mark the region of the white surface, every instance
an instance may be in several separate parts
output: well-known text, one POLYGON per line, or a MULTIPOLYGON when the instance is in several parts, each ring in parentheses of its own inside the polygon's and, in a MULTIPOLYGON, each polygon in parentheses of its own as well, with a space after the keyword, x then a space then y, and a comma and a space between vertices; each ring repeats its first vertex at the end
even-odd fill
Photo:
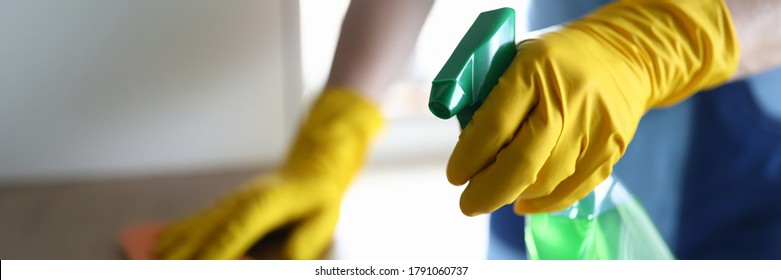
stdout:
POLYGON ((337 259, 384 260, 427 260, 486 259, 488 244, 488 216, 466 217, 461 213, 458 204, 462 188, 450 185, 445 178, 445 168, 447 157, 429 162, 372 167, 365 171, 353 185, 344 200, 341 212, 341 219, 337 229, 333 258, 337 259))
POLYGON ((107 1, 97 0, 44 1, 39 0, 0 0, 0 181, 15 179, 140 175, 273 161, 284 149, 283 131, 285 110, 282 26, 282 1, 140 0, 107 1))
MULTIPOLYGON (((33 179, 53 180, 161 174, 275 162, 285 151, 286 139, 296 125, 300 91, 316 92, 326 79, 346 1, 301 0, 301 70, 291 64, 299 51, 292 31, 296 6, 294 1, 128 0, 107 1, 93 0, 45 1, 41 0, 0 0, 0 182, 33 179), (293 85, 303 75, 304 85, 293 85)), ((425 155, 449 153, 457 135, 457 124, 438 121, 426 110, 427 85, 462 34, 480 11, 508 5, 524 9, 517 1, 500 0, 485 2, 438 2, 425 27, 413 67, 406 77, 414 79, 409 87, 425 86, 410 97, 397 102, 389 112, 392 116, 415 117, 392 122, 373 156, 374 160, 413 158, 425 155)))

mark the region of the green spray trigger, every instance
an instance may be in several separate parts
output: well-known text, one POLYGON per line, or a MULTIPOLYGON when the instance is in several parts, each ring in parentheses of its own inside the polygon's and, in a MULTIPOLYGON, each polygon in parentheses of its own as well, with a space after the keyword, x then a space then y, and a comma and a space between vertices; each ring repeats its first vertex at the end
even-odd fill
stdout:
POLYGON ((502 8, 481 13, 469 29, 432 83, 432 87, 429 102, 429 109, 436 116, 443 119, 448 119, 456 115, 463 130, 467 126, 474 113, 497 83, 499 78, 510 64, 516 54, 515 41, 515 11, 510 8, 502 8))
MULTIPOLYGON (((611 175, 588 196, 561 212, 528 215, 525 232, 525 242, 530 259, 673 259, 671 252, 640 203, 626 189, 622 183, 611 175)), ((467 32, 432 83, 429 105, 430 111, 439 118, 446 119, 457 116, 462 129, 466 128, 474 113, 485 99, 516 55, 515 40, 515 11, 509 7, 481 13, 467 32)))

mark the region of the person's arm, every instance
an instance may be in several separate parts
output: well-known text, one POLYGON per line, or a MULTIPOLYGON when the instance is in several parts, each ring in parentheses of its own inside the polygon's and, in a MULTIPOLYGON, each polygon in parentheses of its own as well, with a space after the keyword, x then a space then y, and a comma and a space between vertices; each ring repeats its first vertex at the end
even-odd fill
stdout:
POLYGON ((739 41, 741 58, 738 70, 733 78, 740 78, 767 70, 781 65, 781 32, 778 20, 781 16, 781 1, 755 0, 725 0, 731 14, 739 41))
POLYGON ((155 246, 154 256, 164 259, 230 259, 237 258, 270 232, 283 228, 289 232, 283 244, 281 257, 293 259, 308 259, 321 258, 331 242, 337 224, 342 196, 362 165, 372 143, 386 121, 377 107, 381 94, 401 67, 414 46, 414 42, 431 5, 431 0, 375 1, 357 0, 352 2, 345 18, 328 86, 313 104, 303 121, 287 156, 281 166, 246 183, 238 190, 229 194, 207 209, 175 222, 165 228, 155 246))
POLYGON ((328 86, 342 86, 351 88, 362 94, 369 100, 379 103, 383 92, 395 78, 408 59, 422 26, 433 3, 433 0, 405 0, 387 1, 365 0, 352 0, 344 19, 328 82, 328 86))

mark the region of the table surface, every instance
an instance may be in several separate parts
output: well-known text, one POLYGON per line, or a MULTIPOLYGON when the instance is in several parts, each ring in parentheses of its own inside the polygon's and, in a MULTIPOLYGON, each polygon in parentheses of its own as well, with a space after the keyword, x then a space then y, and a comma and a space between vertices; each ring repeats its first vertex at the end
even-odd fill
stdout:
MULTIPOLYGON (((230 170, 186 175, 70 182, 30 183, 0 186, 0 259, 122 259, 117 239, 122 229, 141 222, 171 220, 208 205, 221 194, 233 189, 260 171, 254 170, 230 170)), ((341 217, 329 257, 336 259, 480 259, 486 256, 488 221, 486 216, 464 217, 457 208, 461 188, 448 185, 444 173, 446 160, 429 161, 368 167, 356 180, 344 199, 341 217)))

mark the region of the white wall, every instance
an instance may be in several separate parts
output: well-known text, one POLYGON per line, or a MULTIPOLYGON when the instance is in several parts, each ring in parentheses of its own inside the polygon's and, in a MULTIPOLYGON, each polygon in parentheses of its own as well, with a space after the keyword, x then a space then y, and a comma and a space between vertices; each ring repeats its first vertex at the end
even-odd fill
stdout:
POLYGON ((283 94, 297 75, 285 63, 286 51, 297 48, 282 46, 286 35, 282 22, 291 16, 285 5, 296 1, 130 0, 78 0, 58 1, 36 0, 0 0, 0 181, 91 176, 126 176, 270 162, 279 157, 284 147, 285 119, 291 100, 283 94))
MULTIPOLYGON (((59 1, 37 0, 1 0, 0 5, 0 183, 15 180, 126 176, 167 173, 236 166, 272 164, 285 152, 287 135, 296 127, 302 92, 312 96, 319 91, 326 79, 347 0, 299 0, 280 0, 75 0, 59 1)), ((449 154, 459 134, 455 121, 444 123, 429 114, 426 105, 429 83, 471 23, 481 11, 507 6, 515 7, 519 13, 519 31, 526 2, 513 0, 473 1, 438 1, 425 26, 405 81, 394 86, 407 93, 394 95, 384 108, 389 116, 402 119, 392 122, 373 154, 374 161, 449 154)))

